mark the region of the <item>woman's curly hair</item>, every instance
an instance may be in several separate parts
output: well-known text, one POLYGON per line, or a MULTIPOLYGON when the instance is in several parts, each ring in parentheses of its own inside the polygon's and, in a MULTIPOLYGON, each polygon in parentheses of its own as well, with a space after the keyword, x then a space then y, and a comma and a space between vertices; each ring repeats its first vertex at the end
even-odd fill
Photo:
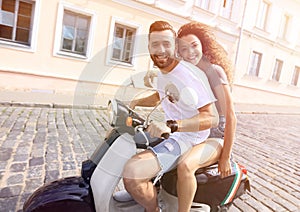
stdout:
POLYGON ((209 63, 215 64, 221 66, 224 70, 227 76, 229 83, 232 83, 232 65, 225 50, 216 40, 216 38, 214 34, 209 26, 199 22, 193 21, 191 22, 186 24, 180 27, 178 31, 177 39, 187 35, 192 34, 198 37, 202 45, 202 49, 203 55, 211 62, 209 63))

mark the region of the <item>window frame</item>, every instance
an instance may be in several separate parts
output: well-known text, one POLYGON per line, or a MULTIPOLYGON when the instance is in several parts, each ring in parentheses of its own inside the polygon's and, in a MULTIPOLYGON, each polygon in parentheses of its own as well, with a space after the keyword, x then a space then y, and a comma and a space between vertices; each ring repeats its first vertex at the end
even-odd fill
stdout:
POLYGON ((110 60, 113 60, 117 62, 132 64, 132 57, 128 60, 130 61, 126 61, 127 56, 126 56, 128 53, 128 56, 132 55, 134 47, 134 44, 135 40, 134 40, 136 32, 136 29, 117 23, 115 23, 114 32, 114 36, 112 48, 112 54, 110 60), (116 36, 115 36, 117 28, 122 30, 122 37, 118 37, 118 38, 120 42, 118 42, 120 46, 119 48, 115 48, 118 47, 114 45, 116 42, 116 36), (128 40, 127 32, 128 33, 132 33, 131 40, 128 40), (115 51, 119 51, 118 50, 120 51, 118 56, 114 56, 115 51), (128 46, 129 43, 129 48, 127 48, 128 46))
MULTIPOLYGON (((22 43, 7 39, 0 39, 0 45, 3 47, 11 48, 24 51, 35 52, 37 47, 37 41, 38 27, 38 23, 40 11, 40 1, 42 0, 15 0, 19 3, 20 1, 23 2, 31 3, 33 5, 31 13, 31 19, 29 35, 29 40, 28 44, 22 43)), ((16 20, 14 20, 14 25, 16 24, 16 20)))
POLYGON ((275 62, 273 68, 271 79, 271 80, 279 82, 280 80, 281 75, 284 63, 283 60, 281 60, 277 58, 276 57, 275 62))
POLYGON ((269 17, 271 4, 267 1, 264 0, 260 1, 260 2, 257 15, 256 20, 255 26, 260 29, 266 31, 267 27, 268 17, 269 17), (266 6, 266 11, 261 14, 261 10, 263 10, 262 6, 266 6), (263 18, 262 16, 263 14, 263 18))
POLYGON ((61 2, 59 5, 58 10, 57 20, 55 34, 53 53, 54 56, 61 57, 73 58, 83 60, 90 60, 91 58, 92 49, 94 41, 94 37, 95 25, 96 15, 94 11, 89 10, 85 8, 84 9, 65 2, 61 2), (66 11, 68 11, 76 14, 90 17, 90 22, 88 31, 88 35, 86 49, 85 55, 73 52, 65 51, 61 49, 62 45, 62 41, 63 37, 62 38, 63 28, 63 20, 65 12, 66 11))
POLYGON ((222 6, 221 17, 225 18, 226 19, 232 20, 233 16, 233 11, 234 13, 233 9, 234 9, 235 0, 230 0, 231 5, 230 6, 228 9, 228 4, 227 4, 229 1, 226 2, 226 7, 224 7, 222 6), (228 14, 230 15, 227 15, 228 14))
POLYGON ((296 86, 296 87, 300 85, 300 66, 295 66, 295 67, 291 80, 290 85, 295 86, 296 86))
POLYGON ((111 19, 110 28, 108 45, 107 52, 106 61, 106 65, 119 65, 127 67, 135 67, 136 65, 136 57, 135 57, 138 40, 139 31, 141 26, 139 24, 123 20, 123 19, 116 17, 112 17, 111 19), (134 38, 133 43, 133 47, 131 51, 132 53, 132 58, 131 63, 115 60, 112 58, 113 54, 113 47, 115 28, 116 25, 119 25, 135 29, 135 35, 133 35, 134 38))
POLYGON ((211 1, 209 0, 195 0, 194 4, 195 6, 200 8, 204 10, 210 11, 211 5, 211 1))
POLYGON ((278 38, 286 40, 287 39, 287 35, 290 19, 291 21, 291 16, 289 14, 285 13, 284 13, 281 19, 281 20, 278 33, 278 38))
POLYGON ((252 51, 251 52, 249 62, 249 66, 247 72, 248 75, 250 76, 259 77, 260 71, 263 55, 262 53, 254 50, 252 51), (255 72, 252 71, 255 70, 255 72))
MULTIPOLYGON (((89 35, 91 18, 90 16, 86 16, 78 13, 74 13, 73 11, 68 10, 64 10, 64 19, 66 14, 67 15, 72 16, 72 18, 74 18, 74 25, 73 39, 68 39, 62 35, 61 40, 60 51, 67 52, 72 54, 76 54, 86 56, 89 39, 89 35), (87 35, 84 40, 85 40, 86 44, 83 46, 84 48, 82 52, 78 51, 76 51, 76 41, 78 37, 77 32, 79 29, 77 24, 78 24, 80 18, 81 18, 88 22, 86 30, 87 31, 87 35), (65 39, 71 41, 71 49, 64 48, 65 43, 65 39)), ((66 33, 65 32, 63 28, 69 26, 63 21, 63 27, 62 34, 66 33)))

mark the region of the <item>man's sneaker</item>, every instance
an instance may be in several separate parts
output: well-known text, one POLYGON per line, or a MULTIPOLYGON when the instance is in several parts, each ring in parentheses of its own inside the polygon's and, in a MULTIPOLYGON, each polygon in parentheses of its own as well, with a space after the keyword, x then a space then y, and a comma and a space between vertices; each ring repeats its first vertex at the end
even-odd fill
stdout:
POLYGON ((133 201, 133 199, 131 195, 125 190, 120 190, 122 191, 115 192, 113 196, 114 199, 119 202, 124 202, 133 201))

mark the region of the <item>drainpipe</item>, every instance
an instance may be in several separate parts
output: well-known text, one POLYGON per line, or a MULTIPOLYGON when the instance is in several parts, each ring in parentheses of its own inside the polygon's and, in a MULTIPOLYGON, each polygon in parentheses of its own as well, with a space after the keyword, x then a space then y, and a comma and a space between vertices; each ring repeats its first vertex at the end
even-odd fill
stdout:
POLYGON ((234 67, 236 67, 238 59, 238 57, 240 49, 240 45, 243 33, 244 27, 245 11, 246 13, 247 1, 249 0, 245 0, 243 12, 242 18, 241 27, 239 34, 239 38, 238 41, 236 54, 235 59, 234 67))

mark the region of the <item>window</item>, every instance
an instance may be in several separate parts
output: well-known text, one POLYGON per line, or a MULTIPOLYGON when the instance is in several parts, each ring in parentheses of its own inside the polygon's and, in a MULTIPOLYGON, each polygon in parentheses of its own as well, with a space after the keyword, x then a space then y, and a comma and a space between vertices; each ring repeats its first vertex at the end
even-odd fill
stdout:
POLYGON ((210 6, 210 0, 195 0, 195 6, 197 6, 203 9, 208 10, 209 10, 210 6))
POLYGON ((35 5, 35 1, 23 0, 0 0, 0 7, 1 5, 0 14, 0 39, 3 41, 7 41, 22 44, 29 46, 31 45, 31 38, 32 34, 34 13, 35 5))
POLYGON ((267 19, 269 11, 269 9, 270 5, 266 2, 265 1, 261 1, 258 12, 257 20, 256 25, 259 28, 265 30, 266 26, 267 19))
POLYGON ((86 56, 87 45, 88 43, 89 33, 90 23, 91 17, 84 15, 75 13, 71 11, 66 10, 64 11, 63 24, 62 34, 61 45, 61 51, 64 51, 82 55, 86 56))
POLYGON ((279 81, 280 77, 283 64, 283 61, 276 59, 276 60, 273 72, 272 79, 273 80, 279 81))
POLYGON ((279 38, 286 39, 286 37, 289 21, 290 17, 286 14, 284 14, 284 16, 282 18, 279 30, 279 35, 278 33, 279 38))
POLYGON ((248 70, 248 74, 251 76, 258 76, 262 58, 262 54, 258 52, 254 51, 253 51, 251 55, 250 61, 250 65, 248 70))
POLYGON ((232 18, 233 6, 234 1, 232 0, 226 0, 226 1, 222 10, 222 11, 221 15, 225 18, 230 19, 232 18))
MULTIPOLYGON (((135 59, 134 55, 137 51, 136 47, 136 43, 138 43, 140 38, 139 39, 138 32, 140 27, 141 26, 137 24, 130 21, 127 21, 117 17, 112 17, 110 28, 110 32, 108 44, 109 46, 107 53, 107 62, 106 60, 107 65, 117 64, 124 66, 131 67, 135 65, 135 59)), ((145 46, 146 50, 147 48, 146 44, 145 46)))
POLYGON ((114 32, 112 50, 112 55, 111 59, 117 61, 132 64, 132 59, 134 43, 134 35, 136 34, 136 30, 134 28, 126 26, 116 23, 115 25, 114 32))
POLYGON ((300 73, 300 67, 298 67, 296 66, 294 71, 291 83, 291 85, 297 86, 299 81, 300 73))
POLYGON ((70 4, 63 2, 59 4, 58 10, 58 14, 56 26, 55 40, 54 44, 53 53, 56 56, 70 57, 78 59, 90 59, 93 39, 93 33, 95 22, 95 14, 91 11, 84 8, 80 8, 70 4))

